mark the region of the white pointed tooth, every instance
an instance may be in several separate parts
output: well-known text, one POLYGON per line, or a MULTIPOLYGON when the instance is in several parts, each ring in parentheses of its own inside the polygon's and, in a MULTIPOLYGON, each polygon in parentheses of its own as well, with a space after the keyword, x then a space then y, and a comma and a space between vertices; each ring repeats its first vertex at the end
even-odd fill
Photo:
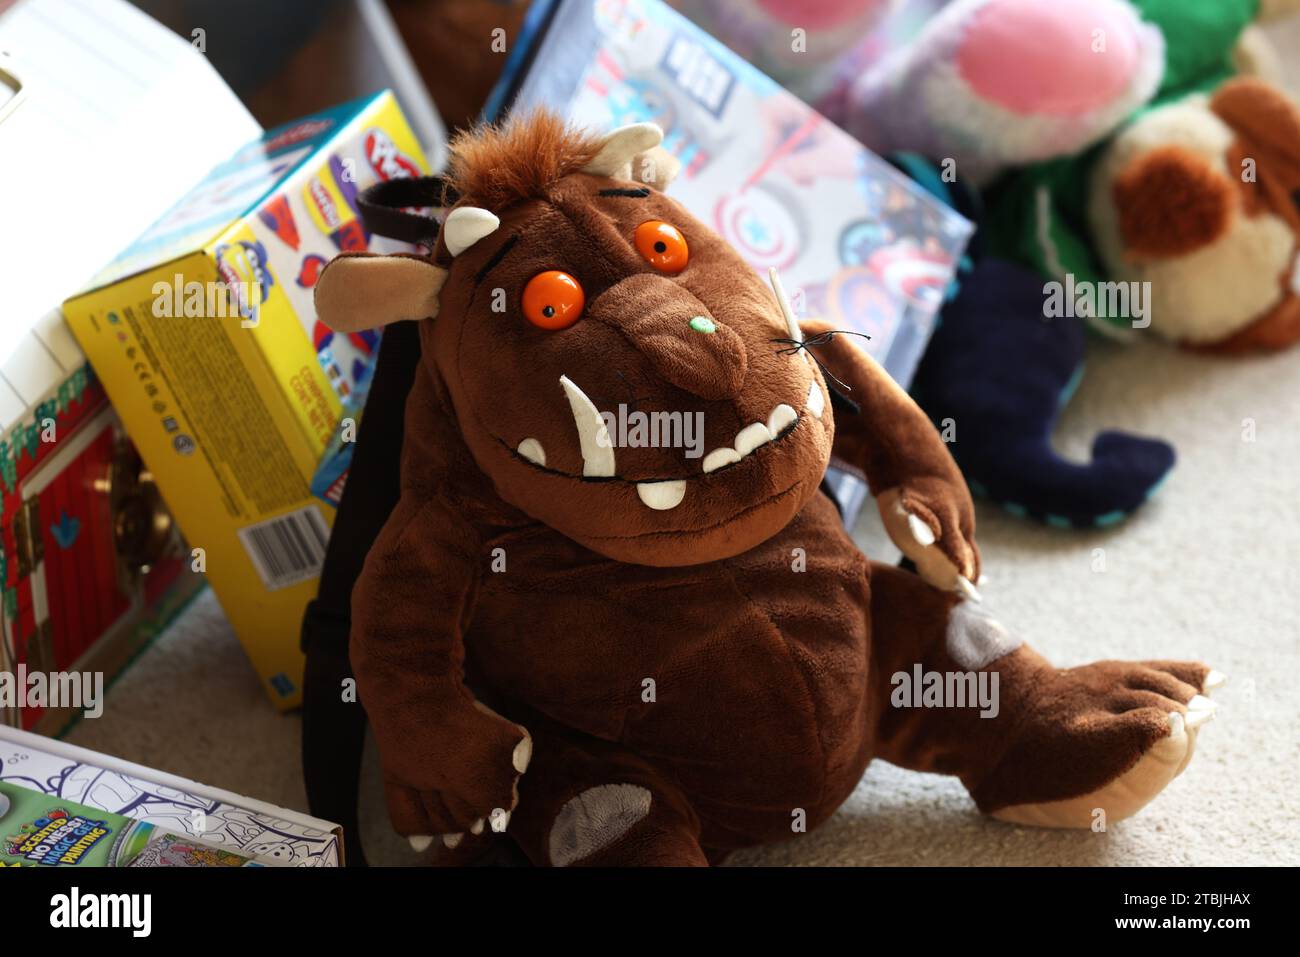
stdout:
POLYGON ((1183 737, 1185 729, 1185 721, 1181 713, 1175 711, 1169 713, 1168 718, 1170 729, 1170 737, 1175 739, 1183 737))
POLYGON ((530 461, 541 466, 546 466, 546 459, 545 450, 537 439, 529 437, 521 441, 517 448, 518 454, 530 461))
POLYGON ((583 461, 583 475, 589 477, 609 477, 615 475, 615 459, 613 446, 604 422, 594 404, 579 387, 566 376, 561 376, 559 380, 567 396, 578 433, 583 461))
POLYGON ((686 480, 671 480, 667 481, 650 483, 642 482, 636 484, 637 493, 643 503, 651 509, 660 510, 668 510, 674 508, 683 500, 686 489, 686 480))
POLYGON ((766 424, 759 422, 754 422, 742 429, 737 435, 734 442, 734 449, 742 457, 748 454, 756 448, 772 440, 773 436, 766 424))
POLYGON ((1216 669, 1211 669, 1204 680, 1204 685, 1202 690, 1209 691, 1218 688, 1227 682, 1227 675, 1216 669))
POLYGON ((783 403, 774 408, 770 414, 767 423, 767 428, 774 438, 780 435, 783 431, 797 420, 798 414, 791 406, 783 403))
POLYGON ((741 456, 734 448, 725 447, 714 450, 705 456, 702 463, 703 473, 709 473, 728 465, 740 461, 741 456))
POLYGON ((408 839, 412 849, 418 853, 422 853, 428 849, 432 844, 433 840, 433 836, 429 835, 411 835, 408 839))
POLYGON ((456 833, 443 835, 442 839, 445 846, 449 849, 455 849, 461 842, 463 838, 463 833, 456 833))
POLYGON ((810 384, 806 402, 807 407, 810 413, 816 418, 820 418, 824 409, 825 402, 823 393, 815 378, 810 384))

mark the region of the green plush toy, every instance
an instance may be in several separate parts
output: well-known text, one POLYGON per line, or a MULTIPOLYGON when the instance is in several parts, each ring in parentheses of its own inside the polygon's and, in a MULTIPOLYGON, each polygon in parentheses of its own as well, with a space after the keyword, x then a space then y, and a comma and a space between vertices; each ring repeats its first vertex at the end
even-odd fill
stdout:
POLYGON ((1295 258, 1300 216, 1293 194, 1300 183, 1300 112, 1273 81, 1277 62, 1256 22, 1300 10, 1298 0, 1053 0, 956 0, 932 19, 917 38, 856 81, 838 120, 878 152, 915 151, 954 167, 957 174, 984 187, 986 253, 1035 268, 1069 302, 1069 312, 1114 335, 1128 336, 1147 328, 1170 341, 1227 352, 1281 347, 1300 338, 1300 277, 1295 258))
POLYGON ((1299 8, 1300 4, 1233 0, 1191 4, 1182 0, 1132 0, 1143 20, 1158 27, 1164 39, 1163 73, 1154 95, 1108 138, 1091 148, 1012 172, 989 191, 988 235, 996 252, 1032 266, 1076 293, 1095 328, 1123 337, 1145 327, 1171 341, 1226 352, 1283 347, 1300 338, 1300 276, 1295 259, 1300 223, 1293 192, 1300 183, 1300 110, 1267 76, 1275 72, 1271 51, 1254 20, 1299 8))

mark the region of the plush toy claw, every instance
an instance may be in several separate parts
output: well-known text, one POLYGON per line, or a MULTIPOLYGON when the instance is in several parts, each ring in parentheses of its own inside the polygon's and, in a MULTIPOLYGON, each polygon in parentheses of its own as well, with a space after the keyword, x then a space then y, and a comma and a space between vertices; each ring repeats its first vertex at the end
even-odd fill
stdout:
MULTIPOLYGON (((481 858, 491 850, 486 839, 487 824, 485 819, 478 819, 465 832, 437 835, 412 835, 408 837, 409 845, 415 853, 424 856, 433 851, 432 859, 435 864, 451 866, 469 864, 481 858)), ((503 811, 495 816, 496 824, 495 830, 504 831, 509 818, 509 812, 503 811)))
POLYGON ((971 582, 979 579, 978 551, 973 538, 973 519, 961 517, 957 503, 940 501, 939 507, 946 520, 941 520, 932 509, 921 503, 916 490, 895 488, 885 491, 877 497, 877 506, 887 533, 903 554, 915 563, 918 574, 934 587, 979 599, 971 582))

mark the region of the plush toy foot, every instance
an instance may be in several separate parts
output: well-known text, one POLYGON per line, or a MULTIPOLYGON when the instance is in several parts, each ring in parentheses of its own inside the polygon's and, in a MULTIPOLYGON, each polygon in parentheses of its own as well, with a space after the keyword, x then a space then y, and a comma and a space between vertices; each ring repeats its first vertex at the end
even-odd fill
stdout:
MULTIPOLYGON (((1055 729, 1030 727, 1023 735, 1027 740, 1009 755, 1021 775, 1030 761, 1045 774, 1069 769, 1071 776, 1095 774, 1099 768, 1114 775, 1109 781, 1076 797, 1004 805, 991 811, 992 817, 1012 823, 1040 827, 1089 828, 1122 820, 1136 813, 1169 784, 1190 763, 1200 726, 1213 717, 1217 706, 1204 694, 1223 682, 1223 675, 1191 663, 1153 662, 1138 664, 1104 662, 1059 673, 1061 684, 1045 693, 1075 699, 1074 707, 1066 714, 1054 714, 1055 729), (1110 690, 1088 701, 1091 692, 1102 682, 1111 684, 1110 690), (1046 747, 1053 753, 1035 758, 1035 752, 1046 747)), ((991 780, 981 785, 981 792, 991 785, 991 780)), ((998 770, 1008 769, 1006 759, 998 770)))
POLYGON ((1150 499, 1175 464, 1175 450, 1164 441, 1113 431, 1102 432, 1093 442, 1091 462, 1068 461, 1052 446, 1051 437, 1062 409, 1082 373, 1086 347, 1085 321, 1071 316, 1044 317, 1043 276, 1020 265, 995 258, 983 258, 963 277, 957 297, 947 304, 917 372, 912 393, 941 429, 958 422, 949 447, 975 494, 992 499, 1013 515, 1036 519, 1055 527, 1105 527, 1123 520, 1150 499))
POLYGON ((521 779, 518 806, 510 817, 509 832, 525 855, 537 866, 571 867, 652 866, 707 866, 709 862, 700 844, 700 823, 695 811, 673 779, 640 757, 613 743, 593 740, 538 719, 532 722, 536 748, 530 772, 521 779))
POLYGON ((871 567, 873 667, 883 701, 875 727, 875 756, 905 768, 959 776, 982 812, 1015 823, 1060 827, 1093 827, 1126 818, 1152 799, 1188 764, 1199 728, 1215 711, 1206 694, 1223 681, 1222 676, 1197 662, 1158 661, 1138 662, 1107 661, 1058 670, 992 616, 987 605, 960 600, 927 586, 918 576, 874 562, 871 567))

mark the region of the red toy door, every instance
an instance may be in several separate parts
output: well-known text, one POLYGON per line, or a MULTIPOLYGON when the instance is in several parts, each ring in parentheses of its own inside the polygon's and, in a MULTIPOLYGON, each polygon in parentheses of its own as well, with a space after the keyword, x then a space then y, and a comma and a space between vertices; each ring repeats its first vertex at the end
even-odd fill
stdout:
MULTIPOLYGON (((22 626, 30 622, 16 641, 18 660, 33 670, 69 671, 86 649, 132 607, 132 597, 124 590, 114 546, 113 519, 109 490, 113 466, 115 437, 111 412, 105 410, 60 441, 58 450, 43 460, 19 483, 34 560, 30 578, 30 616, 24 608, 18 620, 22 626)), ((31 727, 40 718, 40 709, 23 709, 22 726, 31 727)))

